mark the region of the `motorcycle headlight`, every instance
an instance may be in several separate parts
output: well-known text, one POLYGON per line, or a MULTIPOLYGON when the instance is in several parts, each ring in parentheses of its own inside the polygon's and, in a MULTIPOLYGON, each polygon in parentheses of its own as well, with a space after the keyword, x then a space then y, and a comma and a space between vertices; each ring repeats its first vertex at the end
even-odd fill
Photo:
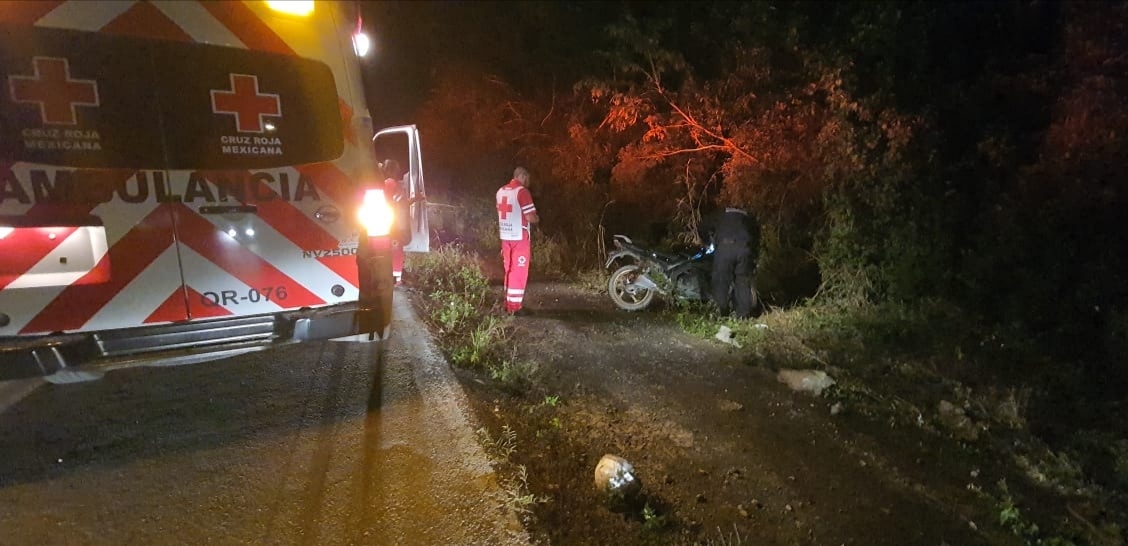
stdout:
POLYGON ((389 234, 394 220, 394 212, 387 202, 383 190, 379 189, 369 189, 365 191, 362 205, 358 211, 358 219, 365 228, 369 236, 385 236, 389 234))

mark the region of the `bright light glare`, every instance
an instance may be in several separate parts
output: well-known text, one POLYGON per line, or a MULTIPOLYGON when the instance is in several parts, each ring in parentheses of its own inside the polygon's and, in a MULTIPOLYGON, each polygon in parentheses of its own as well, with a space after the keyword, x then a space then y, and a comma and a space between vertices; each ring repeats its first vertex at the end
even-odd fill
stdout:
POLYGON ((273 10, 292 15, 305 16, 311 14, 314 10, 314 0, 266 0, 266 4, 273 10))
POLYGON ((365 228, 369 236, 380 236, 389 235, 394 216, 393 210, 386 201, 383 190, 379 189, 370 189, 365 192, 363 203, 358 212, 358 219, 365 228))
POLYGON ((0 239, 3 239, 9 235, 13 232, 15 228, 11 227, 4 226, 0 226, 0 239))
POLYGON ((253 228, 247 228, 244 232, 246 236, 251 237, 255 236, 255 232, 253 228))
POLYGON ((235 238, 237 234, 237 231, 233 228, 229 228, 226 232, 229 237, 235 238))
POLYGON ((360 57, 365 57, 370 50, 371 42, 366 33, 362 32, 358 32, 353 35, 353 43, 356 54, 360 57))

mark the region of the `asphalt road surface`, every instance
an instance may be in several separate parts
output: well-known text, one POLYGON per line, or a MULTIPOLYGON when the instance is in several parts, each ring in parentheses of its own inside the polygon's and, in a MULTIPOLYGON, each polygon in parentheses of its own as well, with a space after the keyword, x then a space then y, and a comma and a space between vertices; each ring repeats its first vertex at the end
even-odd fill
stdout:
POLYGON ((470 428, 464 396, 437 349, 401 294, 397 299, 392 334, 384 344, 349 341, 314 342, 187 366, 138 368, 113 371, 96 381, 63 385, 42 384, 21 398, 31 383, 6 385, 9 402, 0 401, 0 545, 111 544, 383 544, 393 545, 527 544, 527 537, 505 506, 505 497, 470 428))

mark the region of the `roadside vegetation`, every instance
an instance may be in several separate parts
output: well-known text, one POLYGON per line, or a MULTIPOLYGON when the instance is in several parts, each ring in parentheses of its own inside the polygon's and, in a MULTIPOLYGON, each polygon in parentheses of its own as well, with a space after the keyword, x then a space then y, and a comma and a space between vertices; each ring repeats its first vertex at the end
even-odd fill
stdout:
POLYGON ((412 257, 410 264, 411 277, 416 280, 413 285, 425 295, 425 319, 439 335, 439 343, 452 365, 485 373, 492 379, 519 389, 528 383, 536 370, 536 363, 517 360, 509 339, 507 327, 511 317, 505 315, 490 293, 488 281, 479 264, 477 254, 453 245, 440 248, 430 253, 412 257))

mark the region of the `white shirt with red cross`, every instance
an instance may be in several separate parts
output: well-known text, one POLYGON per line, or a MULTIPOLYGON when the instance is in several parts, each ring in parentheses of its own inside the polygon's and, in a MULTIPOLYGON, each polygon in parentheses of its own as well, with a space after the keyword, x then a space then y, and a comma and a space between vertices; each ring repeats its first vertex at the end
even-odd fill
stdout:
POLYGON ((501 240, 506 241, 516 241, 528 238, 529 226, 526 215, 535 213, 536 209, 530 191, 515 179, 499 189, 496 195, 496 202, 498 214, 501 240))

